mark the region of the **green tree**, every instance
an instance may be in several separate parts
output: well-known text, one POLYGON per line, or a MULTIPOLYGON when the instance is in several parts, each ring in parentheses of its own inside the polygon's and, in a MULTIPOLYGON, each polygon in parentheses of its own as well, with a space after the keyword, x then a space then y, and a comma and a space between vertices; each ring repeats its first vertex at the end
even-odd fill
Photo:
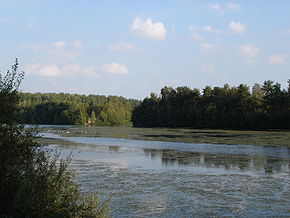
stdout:
POLYGON ((104 105, 100 113, 100 118, 104 123, 108 125, 112 125, 129 124, 130 122, 131 116, 131 112, 130 107, 131 106, 127 105, 118 98, 112 95, 104 105))
POLYGON ((109 216, 108 202, 100 202, 97 192, 90 196, 83 196, 74 180, 74 175, 68 169, 69 159, 65 160, 61 160, 58 155, 54 155, 45 147, 35 142, 36 132, 31 129, 25 129, 24 126, 18 124, 17 120, 19 96, 17 91, 23 77, 23 73, 17 73, 18 64, 17 59, 14 66, 13 64, 12 70, 7 72, 4 76, 0 75, 0 217, 105 217, 109 216))
POLYGON ((203 95, 200 95, 199 89, 191 89, 187 87, 178 87, 175 89, 171 87, 165 87, 161 89, 161 93, 159 99, 156 94, 144 99, 139 106, 135 107, 132 113, 132 118, 133 126, 140 127, 186 127, 219 128, 250 129, 284 128, 289 130, 290 126, 290 81, 288 81, 288 89, 281 89, 281 85, 272 81, 265 81, 263 86, 256 84, 253 87, 251 94, 247 85, 241 84, 236 87, 230 87, 227 83, 222 87, 214 87, 206 86, 203 90, 203 95))
POLYGON ((90 119, 90 123, 91 125, 95 125, 97 120, 96 117, 95 113, 93 110, 91 113, 90 119))

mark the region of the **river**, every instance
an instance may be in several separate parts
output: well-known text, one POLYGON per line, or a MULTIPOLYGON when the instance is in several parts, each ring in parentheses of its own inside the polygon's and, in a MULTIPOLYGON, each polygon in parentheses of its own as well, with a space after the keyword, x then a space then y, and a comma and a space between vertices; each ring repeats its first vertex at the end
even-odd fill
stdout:
POLYGON ((82 191, 87 192, 100 191, 105 196, 111 194, 111 213, 113 217, 219 217, 223 216, 230 217, 290 217, 290 149, 286 147, 281 147, 242 145, 205 144, 152 141, 98 137, 64 137, 50 133, 43 133, 43 137, 62 139, 77 143, 70 145, 52 144, 51 147, 61 149, 63 157, 73 152, 73 158, 70 167, 75 172, 82 191))

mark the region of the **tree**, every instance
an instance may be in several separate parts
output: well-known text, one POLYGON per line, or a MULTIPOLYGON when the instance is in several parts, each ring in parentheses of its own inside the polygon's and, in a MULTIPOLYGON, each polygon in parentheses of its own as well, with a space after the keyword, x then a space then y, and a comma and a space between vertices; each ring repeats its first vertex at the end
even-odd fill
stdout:
POLYGON ((23 125, 19 125, 17 120, 19 96, 17 91, 23 77, 24 73, 17 73, 18 64, 17 59, 10 72, 9 70, 4 76, 0 75, 0 217, 104 217, 108 216, 108 202, 100 202, 97 192, 87 197, 81 194, 77 185, 74 180, 74 175, 68 169, 69 159, 65 160, 61 160, 58 155, 54 155, 45 147, 35 142, 36 132, 32 129, 25 129, 23 125))
POLYGON ((130 123, 131 116, 131 112, 130 107, 131 106, 127 105, 118 98, 116 96, 113 96, 109 97, 107 102, 104 105, 100 113, 100 118, 105 124, 110 125, 115 125, 126 124, 130 123))
POLYGON ((159 99, 156 94, 144 99, 139 106, 135 107, 132 113, 132 118, 133 126, 138 127, 181 127, 224 128, 245 129, 290 128, 290 79, 288 82, 288 89, 281 89, 281 85, 272 81, 265 81, 262 87, 258 84, 254 84, 251 94, 249 88, 246 84, 241 84, 236 87, 230 87, 227 83, 222 87, 214 87, 206 86, 203 90, 202 96, 198 89, 191 89, 188 87, 177 87, 176 89, 166 86, 161 89, 161 93, 159 99))
MULTIPOLYGON (((20 105, 20 114, 22 123, 50 124, 85 125, 89 120, 93 110, 97 119, 94 125, 103 125, 107 124, 100 120, 100 113, 104 107, 106 103, 112 96, 107 97, 100 95, 90 95, 88 96, 75 94, 53 93, 19 93, 21 98, 20 105)), ((126 113, 129 117, 124 124, 127 124, 130 120, 132 109, 137 106, 140 102, 137 100, 114 96, 117 99, 125 105, 126 105, 126 113)))
POLYGON ((91 125, 95 125, 97 120, 96 117, 95 113, 93 110, 91 113, 90 119, 90 123, 91 125))

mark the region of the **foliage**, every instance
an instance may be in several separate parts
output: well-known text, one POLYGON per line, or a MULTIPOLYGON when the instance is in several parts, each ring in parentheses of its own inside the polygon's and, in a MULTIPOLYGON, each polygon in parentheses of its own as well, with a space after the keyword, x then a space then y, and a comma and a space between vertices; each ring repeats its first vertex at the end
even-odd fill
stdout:
POLYGON ((191 89, 187 87, 178 87, 175 89, 171 87, 162 87, 160 96, 153 94, 149 97, 144 99, 139 106, 135 107, 132 113, 132 121, 134 126, 139 127, 183 127, 206 128, 221 128, 244 129, 266 129, 277 128, 290 129, 290 79, 288 82, 288 90, 282 89, 280 84, 269 80, 262 85, 256 84, 254 85, 251 93, 248 86, 244 84, 235 87, 231 87, 227 84, 222 87, 214 87, 206 86, 203 90, 203 94, 200 93, 198 89, 191 89))
POLYGON ((85 96, 87 95, 70 94, 58 93, 60 94, 52 93, 21 93, 21 100, 20 104, 21 108, 21 117, 22 123, 51 124, 63 124, 72 125, 77 124, 84 125, 82 124, 96 125, 121 125, 130 123, 132 109, 139 104, 139 100, 130 99, 126 99, 122 97, 112 96, 93 95, 85 96), (94 112, 94 116, 92 116, 94 112))
POLYGON ((129 124, 131 119, 131 107, 127 104, 123 102, 118 98, 114 96, 109 98, 108 99, 108 100, 104 105, 99 115, 101 121, 105 124, 111 124, 115 125, 122 124, 129 124))
POLYGON ((27 129, 17 123, 17 116, 19 96, 17 90, 23 77, 23 73, 17 73, 18 64, 16 59, 16 64, 12 66, 12 71, 8 71, 6 75, 0 77, 0 177, 0 217, 105 217, 109 216, 108 201, 101 202, 98 194, 96 193, 91 196, 83 196, 80 192, 78 186, 74 181, 74 176, 72 172, 68 170, 69 159, 65 160, 59 159, 59 155, 53 153, 41 145, 35 142, 36 132, 32 129, 27 129))

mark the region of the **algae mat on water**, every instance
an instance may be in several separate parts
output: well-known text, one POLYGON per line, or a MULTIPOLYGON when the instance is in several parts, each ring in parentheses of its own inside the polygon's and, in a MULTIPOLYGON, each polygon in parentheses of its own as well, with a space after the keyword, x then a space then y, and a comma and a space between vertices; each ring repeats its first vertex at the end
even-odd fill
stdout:
POLYGON ((240 145, 250 145, 273 146, 283 146, 290 147, 290 131, 286 130, 253 131, 231 130, 195 129, 182 129, 160 128, 144 128, 122 127, 89 127, 85 126, 57 127, 51 127, 47 126, 43 131, 59 134, 63 136, 76 137, 106 137, 121 138, 141 140, 167 141, 174 142, 197 143, 223 144, 240 145))

